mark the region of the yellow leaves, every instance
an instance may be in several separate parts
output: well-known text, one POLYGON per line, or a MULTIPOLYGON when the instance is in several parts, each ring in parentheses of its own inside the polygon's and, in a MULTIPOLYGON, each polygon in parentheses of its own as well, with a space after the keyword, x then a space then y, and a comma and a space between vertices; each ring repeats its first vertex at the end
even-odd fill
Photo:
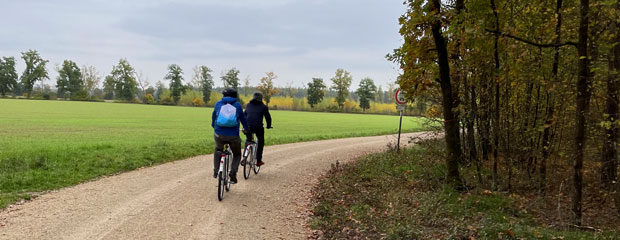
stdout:
POLYGON ((193 99, 192 102, 193 106, 198 107, 202 106, 204 105, 204 101, 201 98, 197 97, 193 99))

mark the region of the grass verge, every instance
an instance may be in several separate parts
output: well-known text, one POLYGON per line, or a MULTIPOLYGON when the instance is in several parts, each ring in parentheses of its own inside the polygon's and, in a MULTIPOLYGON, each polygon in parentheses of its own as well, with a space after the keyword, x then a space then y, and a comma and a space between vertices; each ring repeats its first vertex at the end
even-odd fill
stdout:
POLYGON ((454 191, 444 185, 445 165, 436 159, 429 157, 429 153, 444 145, 436 139, 425 144, 410 148, 398 153, 391 151, 366 156, 351 164, 341 165, 335 164, 313 191, 313 214, 309 223, 311 227, 319 232, 318 237, 329 239, 620 239, 620 233, 613 231, 605 231, 596 233, 567 229, 557 229, 545 226, 537 222, 522 205, 528 203, 518 196, 478 189, 463 193, 454 191))

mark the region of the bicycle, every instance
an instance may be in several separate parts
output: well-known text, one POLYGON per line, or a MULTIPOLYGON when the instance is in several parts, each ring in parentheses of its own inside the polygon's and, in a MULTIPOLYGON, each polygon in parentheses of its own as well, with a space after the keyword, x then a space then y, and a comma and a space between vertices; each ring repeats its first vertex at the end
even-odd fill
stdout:
POLYGON ((220 162, 218 174, 218 201, 222 201, 225 192, 230 190, 231 183, 229 175, 230 169, 230 160, 232 157, 232 152, 230 148, 229 144, 225 144, 224 150, 220 153, 220 162))
POLYGON ((254 133, 252 133, 252 139, 257 141, 246 141, 246 145, 244 150, 242 164, 244 168, 244 178, 247 180, 251 174, 252 169, 256 175, 259 172, 261 167, 256 165, 257 162, 256 157, 256 152, 258 143, 258 139, 256 137, 254 133), (249 161, 248 159, 249 156, 249 161))

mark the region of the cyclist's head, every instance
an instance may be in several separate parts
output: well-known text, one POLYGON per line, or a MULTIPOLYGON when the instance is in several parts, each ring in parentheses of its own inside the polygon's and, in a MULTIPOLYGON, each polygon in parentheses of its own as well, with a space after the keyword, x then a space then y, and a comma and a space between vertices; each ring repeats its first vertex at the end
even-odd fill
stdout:
POLYGON ((226 88, 222 93, 224 97, 228 97, 237 98, 238 96, 237 91, 235 89, 231 88, 226 88))
POLYGON ((254 99, 261 101, 262 101, 263 97, 263 94, 262 93, 257 91, 258 92, 254 92, 253 96, 253 100, 254 99))

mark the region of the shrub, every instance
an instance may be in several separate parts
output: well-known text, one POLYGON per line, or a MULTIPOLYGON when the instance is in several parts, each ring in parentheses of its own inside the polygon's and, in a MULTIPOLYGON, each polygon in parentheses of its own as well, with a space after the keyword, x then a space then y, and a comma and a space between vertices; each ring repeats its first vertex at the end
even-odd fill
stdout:
POLYGON ((192 101, 193 105, 193 106, 198 107, 203 106, 204 104, 203 100, 201 98, 197 97, 192 101))
POLYGON ((89 99, 88 92, 84 90, 80 90, 71 95, 71 96, 70 100, 75 101, 88 101, 89 99))
POLYGON ((163 97, 163 95, 160 101, 160 104, 165 105, 175 105, 174 100, 171 96, 168 95, 168 96, 163 97))
POLYGON ((156 101, 155 100, 152 94, 148 94, 144 96, 143 101, 144 104, 152 104, 156 101))

